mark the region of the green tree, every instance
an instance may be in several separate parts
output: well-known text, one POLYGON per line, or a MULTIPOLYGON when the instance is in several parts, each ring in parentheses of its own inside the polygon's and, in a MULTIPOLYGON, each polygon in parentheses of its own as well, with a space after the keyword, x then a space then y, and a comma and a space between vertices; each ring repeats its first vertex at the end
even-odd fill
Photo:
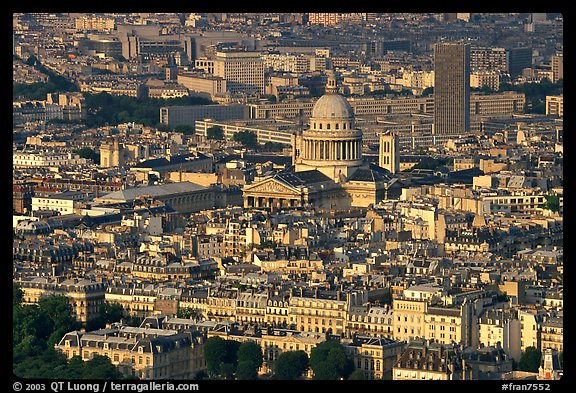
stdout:
POLYGON ((218 126, 212 126, 207 129, 207 139, 212 140, 224 140, 224 130, 222 127, 218 126))
POLYGON ((100 306, 98 315, 92 320, 88 322, 87 331, 95 330, 103 328, 107 325, 115 322, 119 322, 124 316, 125 312, 123 306, 118 303, 105 303, 100 306))
POLYGON ((275 242, 276 241, 263 239, 257 247, 259 249, 261 249, 270 248, 274 249, 279 245, 275 242))
POLYGON ((123 318, 123 323, 128 326, 135 327, 139 327, 141 324, 144 318, 142 317, 127 315, 123 318))
POLYGON ((247 361, 239 361, 236 372, 236 379, 241 380, 258 380, 258 367, 251 361, 245 360, 247 361))
POLYGON ((363 371, 359 369, 357 369, 353 371, 348 378, 348 380, 364 380, 366 379, 363 371))
POLYGON ((85 370, 83 374, 83 379, 122 379, 123 376, 119 370, 112 363, 110 359, 106 356, 98 355, 94 355, 93 358, 85 362, 85 370))
POLYGON ((17 283, 13 283, 13 306, 15 307, 20 305, 23 299, 23 292, 17 283))
POLYGON ((234 134, 233 139, 235 141, 241 143, 244 147, 249 148, 253 148, 257 146, 257 136, 254 132, 248 131, 241 131, 234 134))
MULTIPOLYGON (((82 325, 74 319, 72 307, 65 296, 49 296, 41 298, 37 305, 23 305, 17 300, 18 286, 14 286, 14 299, 15 305, 13 311, 13 373, 22 378, 55 379, 119 379, 123 377, 118 369, 111 363, 110 359, 104 356, 96 356, 85 364, 80 357, 73 357, 68 361, 63 353, 55 349, 53 345, 61 340, 65 333, 78 329, 82 325)), ((118 305, 107 305, 101 309, 104 315, 112 320, 118 319, 118 305)))
POLYGON ((520 360, 518 366, 521 371, 537 372, 540 366, 541 358, 541 354, 540 350, 534 347, 529 347, 523 352, 522 352, 520 360))
POLYGON ((217 336, 208 338, 203 345, 203 350, 207 368, 209 373, 214 376, 220 374, 220 368, 225 358, 226 352, 226 345, 225 340, 217 336))
POLYGON ((247 341, 240 344, 237 354, 238 363, 245 361, 249 361, 253 363, 258 369, 262 366, 263 362, 263 356, 261 348, 258 344, 252 341, 247 341))
POLYGON ((289 146, 284 144, 275 142, 268 141, 264 143, 264 145, 259 149, 262 151, 266 151, 275 152, 282 151, 285 147, 289 146))
POLYGON ((33 55, 31 56, 29 56, 25 63, 30 66, 32 67, 35 66, 38 59, 33 55))
POLYGON ((231 363, 222 363, 220 366, 220 376, 225 379, 228 380, 232 380, 234 377, 234 373, 236 369, 236 365, 231 363))
POLYGON ((544 204, 544 208, 550 210, 554 212, 558 212, 560 208, 560 203, 559 196, 557 195, 546 195, 545 198, 546 199, 546 203, 544 204))
POLYGON ((346 353, 342 344, 334 340, 326 340, 312 349, 310 357, 310 366, 314 373, 314 379, 323 379, 332 380, 340 378, 347 378, 353 371, 355 367, 352 361, 346 353))
POLYGON ((295 380, 301 377, 304 372, 308 369, 309 363, 308 355, 302 349, 297 351, 289 351, 281 353, 274 363, 274 368, 273 379, 282 380, 295 380))
POLYGON ((65 296, 61 295, 53 295, 44 297, 39 300, 39 306, 42 312, 45 313, 52 322, 54 328, 47 341, 47 346, 52 346, 58 342, 65 333, 79 329, 81 324, 75 319, 72 307, 65 296))
POLYGON ((238 379, 256 379, 251 376, 258 375, 258 371, 263 363, 263 357, 260 345, 252 341, 247 341, 240 344, 237 351, 237 358, 238 366, 237 375, 238 379), (242 363, 242 369, 239 368, 242 363), (250 367, 254 368, 251 370, 248 368, 250 367))
POLYGON ((176 125, 173 130, 174 132, 181 133, 187 135, 193 135, 194 133, 194 127, 189 125, 176 125))
POLYGON ((239 342, 232 340, 226 340, 216 336, 207 339, 203 346, 204 355, 209 373, 213 376, 221 376, 230 379, 235 371, 238 362, 237 355, 240 344, 239 342))
POLYGON ((425 97, 430 96, 434 94, 434 88, 432 87, 428 87, 423 90, 422 95, 423 96, 425 97))
POLYGON ((313 379, 318 380, 337 380, 341 376, 337 369, 329 362, 325 361, 318 364, 313 368, 314 374, 313 379))
POLYGON ((73 151, 77 154, 82 158, 89 159, 93 161, 95 163, 99 162, 99 155, 96 151, 89 147, 85 147, 78 150, 73 151))
POLYGON ((238 354, 239 348, 241 344, 240 342, 233 340, 225 340, 225 355, 223 361, 225 363, 232 364, 234 367, 234 371, 238 363, 238 354))
POLYGON ((177 312, 177 316, 178 318, 191 319, 197 319, 201 318, 202 314, 203 313, 199 310, 191 307, 179 307, 177 312))

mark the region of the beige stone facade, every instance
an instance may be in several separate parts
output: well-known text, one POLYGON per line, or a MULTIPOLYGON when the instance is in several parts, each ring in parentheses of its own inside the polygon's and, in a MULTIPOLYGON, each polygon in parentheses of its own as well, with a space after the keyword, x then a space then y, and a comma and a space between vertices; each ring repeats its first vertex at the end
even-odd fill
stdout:
POLYGON ((203 337, 190 332, 179 332, 175 330, 121 326, 109 329, 89 332, 82 332, 76 331, 65 334, 55 348, 65 354, 68 359, 78 355, 84 362, 91 359, 96 355, 106 356, 125 375, 138 377, 143 380, 156 379, 193 379, 199 371, 205 370, 206 366, 202 350, 203 337))

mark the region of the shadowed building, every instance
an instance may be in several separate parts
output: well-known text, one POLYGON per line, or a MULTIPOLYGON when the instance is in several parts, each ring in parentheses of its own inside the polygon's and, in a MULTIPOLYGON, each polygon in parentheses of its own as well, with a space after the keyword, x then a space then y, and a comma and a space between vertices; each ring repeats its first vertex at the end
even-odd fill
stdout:
POLYGON ((442 42, 435 45, 434 50, 434 74, 435 78, 434 91, 434 133, 438 135, 455 134, 467 134, 470 130, 470 45, 462 42, 442 42))

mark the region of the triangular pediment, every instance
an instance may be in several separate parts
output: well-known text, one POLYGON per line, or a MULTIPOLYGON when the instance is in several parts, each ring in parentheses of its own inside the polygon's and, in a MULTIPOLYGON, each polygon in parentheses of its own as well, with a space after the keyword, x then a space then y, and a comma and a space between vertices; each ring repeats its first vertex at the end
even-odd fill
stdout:
POLYGON ((246 193, 255 193, 253 192, 262 193, 270 193, 287 195, 300 196, 300 190, 294 187, 290 186, 279 180, 275 178, 270 178, 264 180, 260 182, 249 186, 245 186, 243 192, 246 193))

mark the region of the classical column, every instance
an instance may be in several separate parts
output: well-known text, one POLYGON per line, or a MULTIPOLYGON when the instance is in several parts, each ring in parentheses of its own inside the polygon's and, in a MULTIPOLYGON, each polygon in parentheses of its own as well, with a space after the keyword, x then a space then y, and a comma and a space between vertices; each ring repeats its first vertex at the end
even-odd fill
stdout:
POLYGON ((315 156, 314 158, 314 147, 312 139, 311 141, 310 139, 309 144, 310 159, 314 160, 315 156))
POLYGON ((314 161, 316 159, 315 142, 316 141, 311 140, 311 157, 314 161))

